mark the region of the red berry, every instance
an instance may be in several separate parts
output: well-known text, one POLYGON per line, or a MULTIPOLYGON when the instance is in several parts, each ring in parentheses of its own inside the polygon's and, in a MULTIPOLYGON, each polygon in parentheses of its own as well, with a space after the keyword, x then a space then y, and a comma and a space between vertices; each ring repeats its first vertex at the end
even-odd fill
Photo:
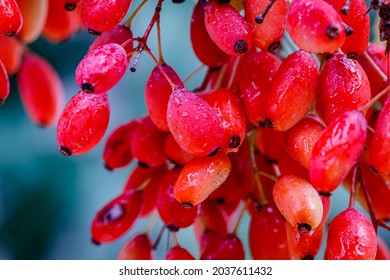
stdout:
POLYGON ((289 155, 303 166, 309 170, 310 164, 310 160, 312 153, 313 148, 315 144, 324 130, 325 130, 325 126, 315 118, 311 117, 306 117, 286 132, 284 140, 284 146, 289 155))
POLYGON ((273 195, 275 203, 281 213, 292 226, 302 232, 308 232, 318 227, 320 224, 323 214, 323 207, 321 199, 318 193, 308 181, 292 175, 287 175, 278 179, 273 188, 273 195))
POLYGON ((366 50, 368 46, 370 33, 370 18, 367 12, 368 8, 364 0, 349 0, 348 11, 349 12, 345 13, 343 8, 346 4, 346 0, 324 0, 328 3, 337 11, 343 21, 348 27, 352 29, 352 34, 347 36, 344 43, 341 47, 341 49, 348 57, 356 59, 359 56, 363 54, 366 50))
POLYGON ((62 42, 71 38, 78 30, 80 26, 79 21, 79 17, 78 13, 71 13, 64 9, 64 5, 63 1, 59 0, 49 0, 48 3, 48 11, 42 34, 46 39, 52 42, 62 42))
POLYGON ((209 105, 206 101, 192 92, 184 88, 178 88, 171 95, 168 103, 167 116, 168 125, 171 132, 176 141, 178 142, 182 149, 188 153, 199 157, 206 156, 212 153, 218 152, 221 148, 223 136, 223 130, 221 122, 214 108, 209 105))
POLYGON ((83 25, 88 28, 91 33, 95 34, 99 34, 103 32, 109 31, 119 24, 126 14, 130 7, 132 0, 109 0, 111 1, 103 0, 84 0, 82 5, 81 12, 81 17, 83 25))
POLYGON ((288 0, 276 0, 272 1, 264 0, 246 0, 244 3, 245 17, 247 21, 251 26, 253 30, 254 37, 253 41, 255 46, 265 51, 270 50, 272 51, 275 47, 279 47, 280 41, 283 36, 287 24, 288 0), (271 3, 274 2, 265 15, 261 15, 271 3))
POLYGON ((87 53, 83 59, 80 62, 76 69, 75 75, 76 81, 80 88, 85 92, 99 94, 107 91, 114 87, 120 80, 126 71, 128 65, 126 52, 122 46, 115 43, 109 43, 96 48, 87 53))
POLYGON ((249 227, 249 246, 252 258, 255 260, 287 260, 291 259, 287 245, 286 232, 286 223, 283 217, 277 208, 271 204, 272 205, 265 205, 260 211, 253 213, 249 227))
POLYGON ((194 7, 191 20, 190 32, 192 47, 195 54, 201 62, 210 67, 218 67, 228 62, 229 58, 229 55, 222 51, 214 42, 210 37, 206 29, 205 22, 205 9, 206 1, 200 0, 194 7))
POLYGON ((134 191, 129 191, 121 194, 112 200, 101 209, 98 212, 92 222, 91 228, 92 240, 98 244, 111 242, 123 236, 132 226, 139 215, 142 205, 142 197, 140 192, 134 191))
POLYGON ((272 84, 270 89, 270 93, 267 105, 266 118, 262 125, 281 131, 287 130, 303 119, 310 110, 316 98, 319 87, 319 79, 320 73, 316 62, 312 55, 303 51, 296 51, 288 56, 282 63, 278 70, 272 79, 272 84))
POLYGON ((25 49, 23 44, 17 39, 13 37, 0 36, 0 59, 3 63, 9 75, 13 75, 14 74, 18 71, 22 61, 23 55, 25 49))
POLYGON ((139 120, 134 120, 119 126, 108 136, 104 149, 103 154, 103 160, 106 168, 111 170, 124 167, 128 165, 131 161, 133 157, 131 150, 131 141, 135 130, 139 124, 139 120))
POLYGON ((366 137, 367 124, 363 114, 359 111, 347 111, 330 123, 328 127, 323 132, 314 146, 310 162, 310 181, 315 188, 320 192, 328 193, 334 191, 341 183, 345 178, 360 156, 363 149, 366 137))
POLYGON ((231 152, 237 152, 237 151, 245 137, 246 131, 246 120, 244 112, 240 101, 238 96, 232 91, 224 88, 219 88, 207 94, 204 98, 215 110, 221 122, 223 130, 223 138, 221 147, 221 151, 226 153, 231 152))
MULTIPOLYGON (((158 66, 155 66, 152 71, 146 83, 145 88, 145 102, 146 108, 151 119, 157 127, 161 130, 168 132, 169 130, 167 119, 167 109, 169 98, 173 91, 171 86, 162 72, 158 66)), ((164 69, 165 73, 171 80, 175 84, 182 87, 184 86, 180 78, 177 74, 172 67, 166 64, 161 64, 162 68, 164 69)))
POLYGON ((167 172, 163 179, 162 179, 158 193, 158 198, 156 206, 160 217, 166 226, 169 230, 177 231, 181 228, 185 228, 193 224, 198 214, 198 208, 197 206, 190 208, 184 208, 176 199, 174 195, 174 186, 179 176, 181 169, 179 168, 173 168, 167 172))
POLYGON ((216 0, 211 0, 206 4, 205 11, 205 25, 208 33, 217 46, 226 53, 234 56, 241 55, 249 51, 252 47, 252 33, 248 24, 238 11, 230 5, 221 3, 216 0))
POLYGON ((261 51, 259 52, 251 52, 248 56, 247 60, 243 63, 241 79, 240 78, 239 85, 240 95, 247 118, 255 125, 259 124, 260 122, 264 122, 269 94, 269 89, 271 86, 272 79, 282 62, 278 57, 268 52, 261 51))
POLYGON ((339 49, 344 44, 346 36, 342 20, 333 7, 324 1, 310 0, 293 0, 289 9, 287 29, 289 34, 298 47, 305 51, 315 53, 333 53, 339 49))
POLYGON ((143 234, 137 234, 137 235, 133 237, 124 245, 119 254, 117 258, 119 260, 152 260, 153 258, 153 250, 152 245, 150 239, 147 235, 143 234))
POLYGON ((45 127, 53 125, 57 121, 64 102, 65 94, 64 87, 58 73, 46 59, 34 53, 28 51, 25 55, 17 76, 17 83, 22 103, 27 114, 32 121, 37 124, 45 127))
POLYGON ((231 166, 229 158, 223 154, 217 154, 216 156, 210 157, 194 158, 183 167, 177 180, 174 187, 174 194, 177 201, 186 207, 192 207, 199 204, 209 196, 211 192, 220 186, 227 178, 230 172, 231 166))
POLYGON ((167 253, 165 257, 166 260, 192 260, 196 259, 184 248, 179 246, 174 246, 176 247, 172 247, 167 253))
POLYGON ((159 166, 165 163, 167 158, 164 149, 167 134, 162 131, 158 129, 149 116, 142 119, 134 130, 131 141, 131 151, 133 155, 140 163, 149 167, 152 166, 159 166))
POLYGON ((390 173, 390 111, 390 98, 387 98, 387 100, 384 104, 379 114, 378 120, 377 120, 373 137, 370 148, 369 153, 371 165, 380 173, 390 173))
POLYGON ((348 208, 340 213, 333 219, 329 225, 326 249, 325 254, 325 259, 332 260, 371 260, 375 259, 377 248, 377 241, 375 229, 369 220, 359 211, 353 208, 348 208))
POLYGON ((321 73, 321 90, 316 103, 317 110, 327 124, 343 113, 350 110, 356 110, 368 103, 370 101, 371 95, 369 81, 363 69, 357 61, 348 58, 343 54, 336 54, 326 63, 321 73))
POLYGON ((23 20, 21 12, 17 3, 15 0, 3 0, 1 5, 0 8, 0 19, 1 17, 0 26, 0 37, 1 35, 10 36, 15 36, 21 29, 23 22, 23 20))
POLYGON ((88 152, 94 148, 100 141, 105 133, 108 126, 110 115, 110 110, 108 97, 106 93, 95 95, 88 94, 82 91, 79 92, 79 93, 72 97, 64 109, 58 123, 57 130, 57 140, 60 147, 60 151, 66 156, 75 155, 80 155, 88 152))
POLYGON ((200 259, 205 260, 245 260, 245 254, 242 242, 236 235, 232 234, 228 234, 220 240, 217 240, 217 242, 211 244, 205 249, 200 258, 200 259))

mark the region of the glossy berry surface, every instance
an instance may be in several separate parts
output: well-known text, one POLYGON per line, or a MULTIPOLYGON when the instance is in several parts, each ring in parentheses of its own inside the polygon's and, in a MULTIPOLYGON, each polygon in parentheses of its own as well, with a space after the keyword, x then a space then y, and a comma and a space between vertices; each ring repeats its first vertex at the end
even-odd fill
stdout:
POLYGON ((333 53, 344 44, 346 36, 342 20, 339 15, 333 7, 324 1, 318 1, 312 0, 308 1, 304 0, 293 0, 289 9, 288 18, 287 29, 293 41, 304 51, 316 53, 333 53))
POLYGON ((21 12, 17 3, 16 0, 4 0, 6 1, 2 1, 2 5, 0 7, 0 16, 2 20, 1 19, 0 28, 0 33, 1 35, 10 36, 15 36, 20 30, 22 26, 23 22, 23 20, 21 12))
POLYGON ((323 213, 323 206, 319 195, 310 183, 305 180, 295 176, 287 175, 280 178, 275 184, 273 190, 273 195, 276 205, 281 213, 292 226, 302 232, 308 232, 320 225, 323 213))
POLYGON ((377 241, 374 228, 366 216, 357 210, 352 208, 348 208, 336 216, 329 225, 326 250, 325 255, 325 259, 342 260, 369 260, 375 259, 377 248, 377 241))
POLYGON ((252 48, 252 43, 253 43, 251 30, 248 24, 238 11, 228 4, 219 3, 217 0, 213 0, 208 2, 205 8, 205 25, 208 33, 217 46, 227 54, 236 56, 244 54, 252 48))
POLYGON ((74 155, 80 155, 86 153, 95 147, 100 141, 107 129, 110 116, 110 110, 108 97, 106 93, 95 95, 88 94, 80 91, 69 101, 60 117, 57 128, 57 140, 61 153, 67 156, 74 155))
POLYGON ((97 94, 105 92, 109 90, 117 84, 124 74, 128 65, 126 53, 122 46, 115 43, 111 43, 100 46, 88 52, 84 58, 80 62, 76 69, 75 76, 77 83, 82 90, 88 93, 93 93, 97 94))
POLYGON ((97 34, 108 31, 114 28, 123 18, 127 12, 133 0, 120 0, 108 1, 88 0, 84 0, 82 5, 81 14, 82 24, 87 28, 93 33, 97 34))
POLYGON ((174 187, 174 195, 177 201, 181 203, 185 207, 192 207, 199 204, 208 197, 208 195, 222 184, 228 176, 230 172, 231 166, 229 158, 225 155, 219 154, 212 157, 194 158, 183 167, 177 180, 174 187))
POLYGON ((172 93, 168 102, 167 117, 168 126, 173 136, 183 150, 195 156, 205 156, 216 151, 217 152, 221 148, 223 136, 223 127, 215 109, 209 105, 206 101, 192 92, 184 88, 179 88, 172 93))
POLYGON ((310 181, 315 188, 319 191, 328 193, 333 191, 340 185, 356 162, 363 150, 367 131, 367 124, 363 114, 359 111, 348 111, 337 118, 326 128, 314 146, 310 162, 310 181), (346 149, 350 152, 345 153, 346 149))
POLYGON ((310 110, 316 98, 319 86, 319 70, 316 62, 311 54, 303 51, 296 51, 287 57, 280 66, 277 72, 272 79, 272 83, 267 104, 266 118, 264 122, 259 125, 273 128, 280 131, 284 131, 290 128, 301 120, 310 110))

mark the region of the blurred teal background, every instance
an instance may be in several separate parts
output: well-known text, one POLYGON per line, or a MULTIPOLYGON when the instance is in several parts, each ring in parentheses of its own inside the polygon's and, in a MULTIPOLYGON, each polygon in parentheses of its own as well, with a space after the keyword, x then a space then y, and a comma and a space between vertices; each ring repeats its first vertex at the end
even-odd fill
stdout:
MULTIPOLYGON (((18 94, 14 76, 11 80, 12 93, 0 111, 0 259, 115 259, 122 245, 136 233, 142 231, 149 221, 142 220, 124 237, 110 244, 99 246, 93 245, 90 241, 90 223, 98 210, 120 192, 133 166, 113 172, 104 169, 101 156, 106 136, 117 126, 137 116, 143 115, 146 111, 143 98, 144 85, 154 64, 148 54, 143 53, 135 73, 128 72, 120 83, 110 92, 111 118, 108 130, 102 142, 89 154, 75 157, 64 157, 58 150, 55 127, 44 129, 37 127, 31 123, 24 112, 18 94)), ((188 0, 181 4, 174 4, 169 0, 165 0, 161 16, 162 38, 164 58, 178 73, 183 80, 200 65, 191 49, 189 38, 190 19, 194 2, 188 0)), ((29 46, 34 51, 46 57, 57 70, 61 76, 65 85, 67 102, 78 90, 74 77, 74 71, 94 37, 82 31, 69 41, 56 45, 41 39, 29 46)), ((150 1, 134 21, 132 29, 135 36, 142 36, 154 11, 154 1, 150 1)), ((332 216, 348 206, 348 195, 341 189, 334 195, 332 216)), ((187 229, 180 232, 179 239, 194 255, 199 256, 194 243, 192 229, 187 229)), ((164 257, 167 239, 165 235, 155 255, 160 259, 164 257)), ((157 53, 155 29, 150 36, 149 45, 153 52, 157 53)), ((201 73, 187 86, 194 89, 202 78, 201 73)), ((152 239, 155 239, 162 224, 158 223, 152 230, 152 239)), ((241 236, 246 236, 247 219, 245 219, 240 231, 241 236)), ((380 231, 381 235, 389 240, 390 236, 388 232, 380 231)), ((140 1, 134 0, 133 9, 140 1)))

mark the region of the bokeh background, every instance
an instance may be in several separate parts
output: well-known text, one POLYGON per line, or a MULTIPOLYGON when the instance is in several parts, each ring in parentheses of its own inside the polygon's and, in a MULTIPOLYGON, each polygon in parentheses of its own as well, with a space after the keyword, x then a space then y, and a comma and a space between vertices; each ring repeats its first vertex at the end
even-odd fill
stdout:
MULTIPOLYGON (((55 127, 44 129, 32 124, 25 113, 19 99, 15 77, 11 78, 11 93, 9 98, 0 110, 0 259, 115 259, 120 249, 128 239, 138 232, 143 231, 149 220, 140 220, 132 230, 119 240, 109 244, 97 246, 90 241, 90 224, 96 212, 106 203, 119 194, 134 164, 126 168, 112 172, 106 170, 103 166, 101 156, 106 137, 117 126, 146 113, 143 95, 145 83, 154 64, 149 55, 143 52, 135 73, 127 72, 123 80, 109 93, 111 108, 111 118, 107 133, 100 144, 92 151, 84 156, 64 157, 58 150, 55 127)), ((191 50, 189 31, 192 9, 195 1, 188 0, 181 4, 174 4, 169 0, 165 0, 161 14, 162 43, 165 61, 175 69, 183 80, 201 65, 191 50)), ((94 37, 85 31, 81 31, 68 41, 60 44, 52 44, 41 38, 29 46, 32 50, 45 57, 58 71, 64 83, 67 101, 79 90, 74 79, 75 68, 86 52, 94 37)), ((153 14, 155 1, 150 1, 133 22, 132 29, 135 36, 142 36, 153 14)), ((341 187, 334 195, 332 217, 348 206, 348 194, 341 187)), ((192 230, 186 229, 179 232, 179 239, 194 255, 198 256, 192 230)), ((156 258, 163 259, 166 250, 167 234, 165 234, 156 253, 156 258)), ((157 54, 156 34, 155 29, 150 36, 149 47, 157 54)), ((195 88, 202 78, 204 70, 188 84, 187 88, 195 88)), ((150 232, 154 241, 162 225, 159 221, 150 232)), ((245 239, 248 218, 243 221, 239 234, 245 239)), ((380 229, 380 235, 389 243, 390 233, 380 229)), ((130 14, 141 0, 134 0, 130 14)))

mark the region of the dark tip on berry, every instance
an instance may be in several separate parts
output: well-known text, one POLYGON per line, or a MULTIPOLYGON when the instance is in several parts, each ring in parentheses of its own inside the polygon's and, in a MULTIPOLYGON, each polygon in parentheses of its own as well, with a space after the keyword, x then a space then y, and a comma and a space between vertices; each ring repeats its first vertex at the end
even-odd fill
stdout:
POLYGON ((64 6, 65 10, 70 11, 72 11, 76 9, 77 5, 73 3, 66 3, 64 6))
POLYGON ((187 208, 192 208, 193 206, 193 204, 189 202, 182 202, 181 205, 182 207, 187 208))
POLYGON ((109 171, 113 171, 113 168, 112 168, 106 164, 104 164, 105 169, 109 171))
POLYGON ((217 204, 221 205, 225 203, 225 199, 223 197, 219 197, 215 199, 216 204, 217 204))
POLYGON ((95 36, 98 36, 102 34, 102 32, 97 31, 90 29, 88 29, 88 33, 95 36))
POLYGON ((0 98, 0 105, 1 107, 4 103, 6 101, 2 98, 0 98))
POLYGON ((186 0, 172 0, 172 2, 177 4, 182 3, 186 0))
POLYGON ((235 136, 232 136, 229 143, 229 147, 232 148, 238 148, 240 146, 241 142, 241 140, 239 136, 233 135, 235 136))
POLYGON ((208 155, 210 157, 214 156, 219 152, 221 148, 219 147, 218 146, 215 150, 208 155))
POLYGON ((218 66, 208 68, 211 70, 209 71, 218 71, 222 69, 222 65, 218 66))
POLYGON ((174 225, 168 225, 166 226, 170 231, 175 232, 179 231, 180 228, 178 226, 174 225))
POLYGON ((378 171, 374 166, 370 165, 369 167, 372 172, 376 175, 380 174, 379 173, 378 171))
POLYGON ((265 18, 263 15, 263 13, 261 13, 261 14, 255 17, 255 22, 258 24, 262 24, 265 18))
POLYGON ((351 52, 347 54, 347 57, 350 59, 356 60, 360 57, 359 56, 358 54, 354 52, 351 52))
POLYGON ((136 73, 136 68, 132 66, 131 68, 130 66, 130 71, 134 73, 135 71, 136 73))
POLYGON ((333 193, 327 192, 319 192, 319 195, 325 197, 330 197, 332 194, 333 193))
POLYGON ((94 93, 94 86, 92 84, 88 83, 83 83, 81 87, 84 92, 87 93, 94 93))
POLYGON ((98 246, 102 245, 101 244, 101 243, 97 241, 92 238, 91 241, 92 243, 98 246))
POLYGON ((314 257, 310 254, 304 256, 300 259, 303 260, 314 260, 314 257))
POLYGON ((344 15, 347 15, 349 13, 350 9, 351 0, 346 0, 345 4, 343 6, 340 10, 340 13, 344 15))
POLYGON ((307 233, 311 231, 311 226, 309 224, 305 223, 297 223, 298 229, 299 231, 303 233, 307 233))
POLYGON ((349 26, 345 24, 344 23, 344 28, 346 35, 347 36, 351 36, 353 33, 353 29, 349 26))
POLYGON ((244 40, 241 40, 237 41, 234 47, 234 51, 237 53, 242 54, 246 53, 248 50, 248 45, 244 40))
POLYGON ((71 156, 72 154, 71 150, 67 148, 62 146, 61 148, 60 146, 60 152, 65 156, 71 156))
POLYGON ((264 207, 263 203, 262 205, 258 200, 255 200, 254 203, 255 210, 258 212, 261 212, 264 207))
POLYGON ((217 0, 218 3, 223 4, 228 4, 232 1, 230 0, 217 0))
POLYGON ((17 35, 17 32, 11 31, 13 32, 8 32, 4 34, 5 36, 9 37, 13 37, 17 35))
POLYGON ((268 51, 271 52, 275 52, 281 45, 281 43, 279 42, 274 42, 269 46, 268 51))
POLYGON ((274 128, 274 126, 272 122, 269 118, 265 118, 265 120, 260 122, 259 121, 259 125, 260 127, 269 128, 274 128))
POLYGON ((150 166, 147 164, 139 161, 138 164, 139 166, 143 168, 148 169, 150 166))
POLYGON ((338 26, 330 25, 329 25, 326 31, 326 36, 327 34, 328 38, 333 39, 337 38, 339 35, 339 31, 337 27, 338 26))

